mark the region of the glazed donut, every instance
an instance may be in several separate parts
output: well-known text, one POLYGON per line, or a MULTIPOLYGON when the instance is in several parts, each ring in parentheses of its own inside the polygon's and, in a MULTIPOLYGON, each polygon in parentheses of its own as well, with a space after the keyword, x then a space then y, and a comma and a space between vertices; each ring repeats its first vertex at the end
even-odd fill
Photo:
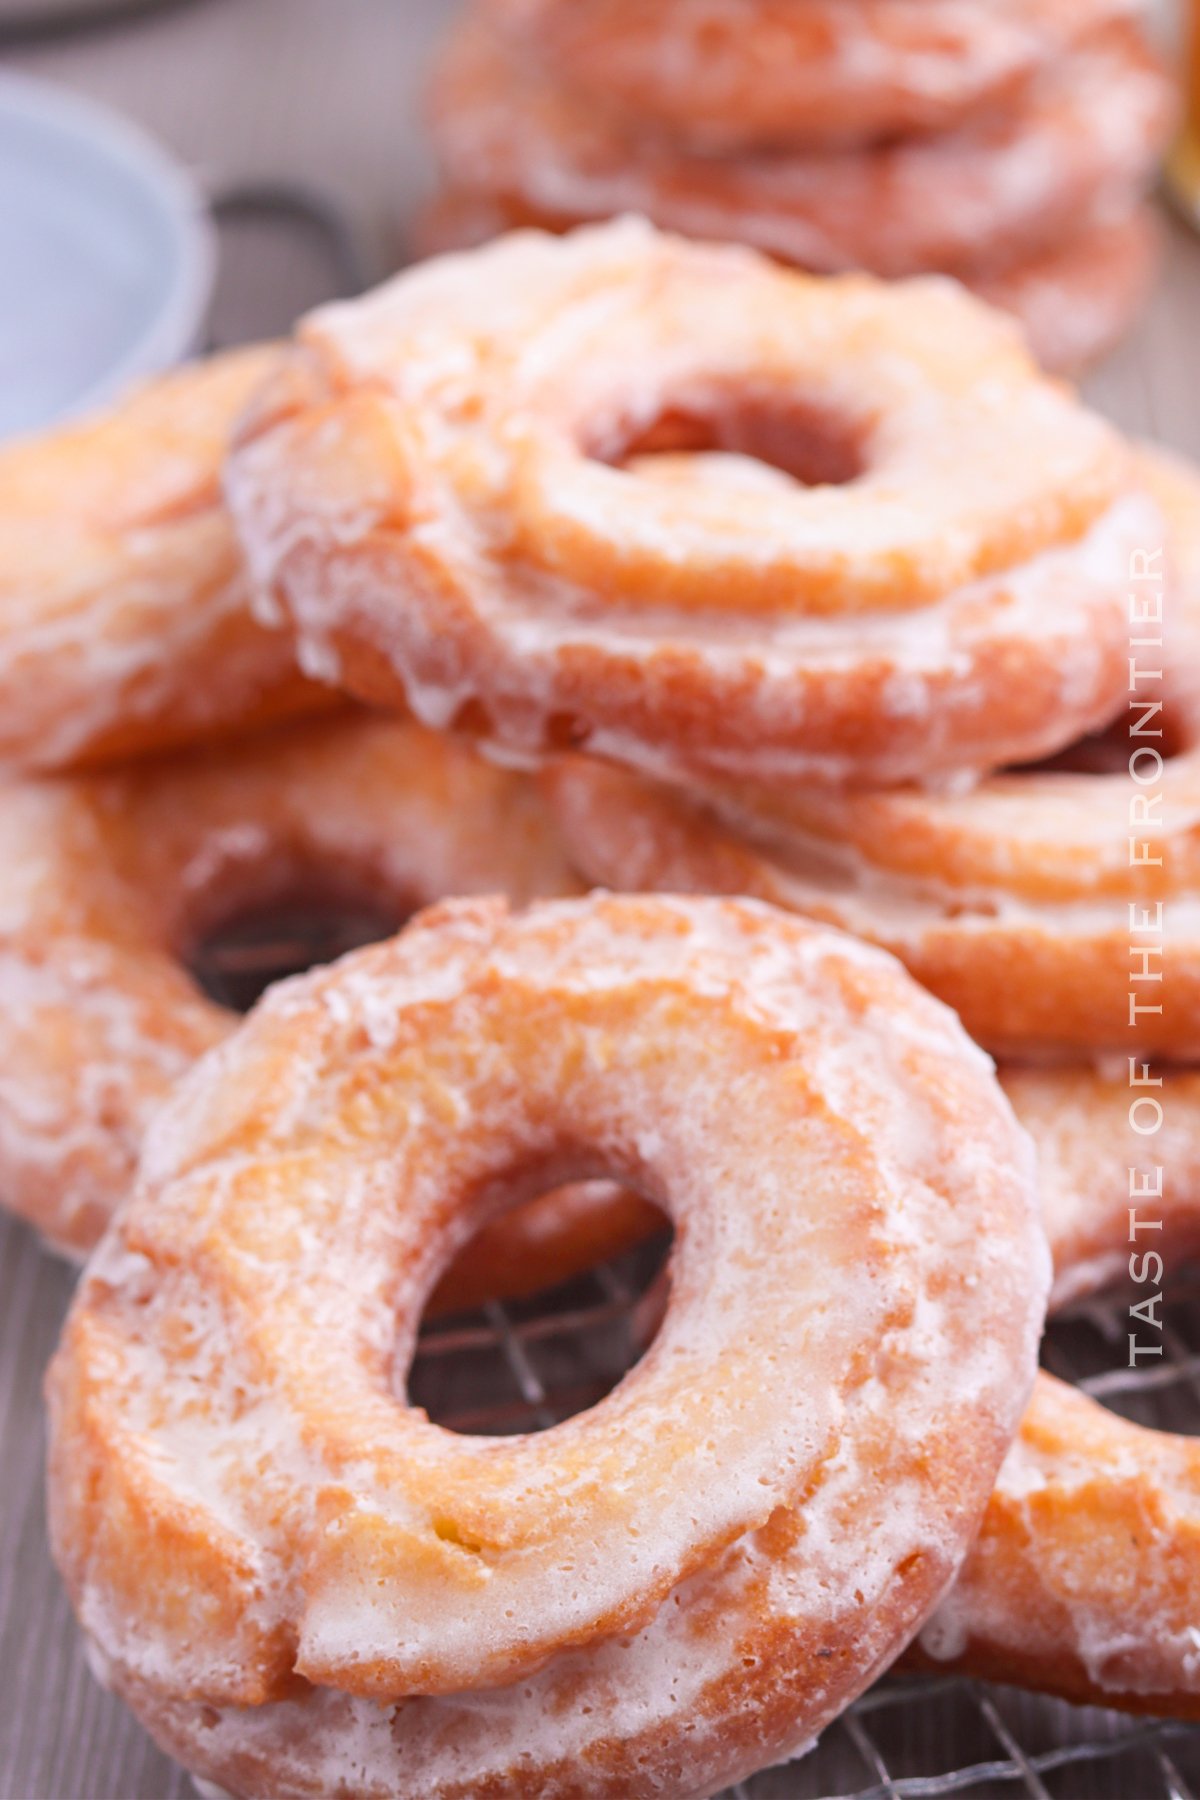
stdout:
POLYGON ((446 905, 397 938, 276 988, 226 1043, 191 1073, 153 1126, 137 1189, 88 1267, 49 1378, 51 1531, 58 1563, 106 1677, 169 1752, 239 1796, 406 1800, 704 1795, 805 1743, 891 1660, 941 1591, 969 1543, 1032 1380, 1048 1272, 1027 1146, 982 1059, 950 1015, 876 950, 749 902, 594 897, 509 914, 499 902, 446 905), (405 1404, 402 1387, 424 1296, 471 1229, 516 1195, 601 1174, 659 1198, 676 1222, 671 1303, 655 1345, 609 1397, 553 1431, 511 1439, 457 1438, 405 1404))
POLYGON ((1200 1446, 1194 1438, 1150 1430, 1118 1417, 1085 1395, 1043 1373, 987 1509, 984 1524, 958 1581, 923 1632, 910 1660, 922 1666, 1023 1686, 1085 1704, 1200 1719, 1200 1666, 1195 1622, 1200 1613, 1200 1446))
POLYGON ((1049 69, 1016 106, 984 114, 955 132, 890 140, 868 151, 764 153, 722 158, 696 155, 659 141, 632 141, 603 116, 541 80, 478 20, 470 19, 449 42, 430 93, 434 145, 445 184, 456 192, 499 201, 525 222, 559 229, 628 212, 644 214, 661 227, 703 240, 743 242, 797 267, 824 272, 864 269, 891 278, 935 270, 973 277, 1009 268, 1055 249, 1064 238, 1123 214, 1148 186, 1175 119, 1174 87, 1136 29, 1119 26, 1049 69))
POLYGON ((842 144, 948 129, 1012 95, 1078 41, 1139 9, 1123 0, 825 0, 661 0, 649 7, 641 0, 483 0, 482 13, 554 82, 574 91, 580 105, 619 113, 631 136, 656 134, 710 153, 768 147, 842 144))
POLYGON ((1153 210, 1142 203, 1125 216, 1084 230, 1055 250, 999 274, 969 280, 968 284, 980 297, 1020 320, 1036 359, 1045 370, 1078 372, 1095 364, 1123 338, 1148 297, 1160 260, 1162 233, 1153 210))
MULTIPOLYGON (((148 1122, 178 1078, 237 1021, 200 992, 186 968, 190 952, 215 925, 284 900, 362 900, 397 921, 415 907, 449 894, 503 891, 519 900, 578 891, 537 798, 522 778, 489 768, 465 749, 409 723, 352 715, 274 729, 216 755, 158 760, 117 772, 0 786, 0 837, 6 852, 0 887, 0 1198, 61 1250, 77 1256, 90 1250, 130 1185, 148 1122)), ((585 1193, 544 1196, 522 1215, 494 1222, 449 1274, 437 1301, 444 1308, 551 1284, 661 1227, 661 1215, 646 1203, 597 1183, 585 1193)))
POLYGON ((1130 455, 1111 429, 1037 374, 1013 328, 945 282, 884 286, 868 278, 814 279, 783 270, 745 250, 691 245, 630 220, 558 239, 527 233, 413 270, 361 301, 321 310, 304 323, 293 359, 244 431, 230 459, 227 490, 257 578, 292 614, 311 661, 367 701, 410 704, 427 724, 465 728, 508 755, 528 758, 573 745, 661 772, 893 782, 1040 755, 1104 721, 1123 701, 1127 675, 1126 572, 1135 547, 1162 534, 1156 506, 1134 488, 1130 455), (643 477, 638 454, 677 447, 756 452, 791 469, 752 491, 694 493, 643 477))
MULTIPOLYGON (((1179 669, 1166 697, 1156 681, 1142 685, 1116 731, 1117 772, 1102 767, 1008 771, 965 791, 826 794, 813 788, 712 785, 686 793, 585 759, 569 759, 547 778, 569 851, 587 879, 620 888, 750 894, 837 925, 891 948, 923 983, 954 1007, 974 1037, 997 1055, 1085 1058, 1107 1050, 1200 1060, 1200 945, 1193 915, 1200 886, 1200 653, 1192 642, 1200 617, 1200 480, 1190 471, 1148 456, 1142 466, 1169 512, 1188 605, 1173 634, 1179 669), (1128 772, 1132 745, 1146 760, 1162 804, 1154 806, 1128 772), (1138 724, 1166 732, 1161 768, 1155 739, 1127 735, 1138 724), (1170 910, 1170 929, 1152 930, 1160 902, 1170 910), (1137 956, 1131 953, 1131 908, 1138 908, 1137 956)), ((1142 569, 1163 569, 1161 533, 1144 539, 1142 569)), ((1153 583, 1129 590, 1147 595, 1138 607, 1156 608, 1163 590, 1153 583)), ((1148 673, 1163 661, 1157 651, 1131 649, 1148 673)), ((1163 632, 1152 623, 1126 626, 1132 639, 1163 632)))
MULTIPOLYGON (((957 1581, 906 1658, 912 1664, 1023 1686, 1081 1703, 1200 1719, 1200 1662, 1195 1623, 1200 1613, 1200 1442, 1130 1423, 1064 1383, 1042 1373, 985 1515, 983 1528, 957 1581)), ((1154 1139, 1153 1158, 1169 1172, 1162 1196, 1139 1207, 1159 1218, 1163 1231, 1129 1238, 1128 1150, 1112 1130, 1117 1107, 1109 1103, 1097 1143, 1071 1146, 1074 1160, 1090 1159, 1104 1186, 1121 1177, 1124 1206, 1092 1212, 1083 1235, 1058 1234, 1054 1306, 1129 1273, 1130 1256, 1194 1254, 1200 1243, 1195 1205, 1196 1125, 1200 1073, 1167 1075, 1168 1133, 1154 1139)), ((1095 1122, 1095 1108, 1085 1100, 1088 1077, 1023 1077, 1048 1117, 1057 1081, 1073 1082, 1077 1091, 1068 1101, 1075 1127, 1095 1122)), ((1147 1152, 1144 1139, 1131 1161, 1136 1168, 1147 1152)))
POLYGON ((245 572, 220 495, 220 466, 232 423, 278 359, 275 348, 259 347, 219 356, 158 378, 106 413, 0 448, 0 764, 41 771, 111 760, 224 735, 331 705, 331 696, 301 676, 290 638, 252 618, 245 572))

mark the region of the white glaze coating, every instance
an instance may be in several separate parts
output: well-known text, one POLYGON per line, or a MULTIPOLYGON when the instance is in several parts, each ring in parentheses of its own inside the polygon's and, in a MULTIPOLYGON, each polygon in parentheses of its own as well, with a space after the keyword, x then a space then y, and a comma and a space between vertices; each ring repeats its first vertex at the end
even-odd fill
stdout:
POLYGON ((1071 234, 1046 254, 1041 254, 1001 271, 972 279, 969 283, 981 298, 1018 318, 1041 367, 1075 376, 1097 363, 1125 335, 1150 294, 1161 262, 1162 230, 1155 208, 1143 196, 1129 209, 1071 234))
POLYGON ((1047 1375, 1040 1376, 1016 1441, 1004 1463, 978 1540, 957 1583, 919 1636, 925 1661, 1065 1694, 1075 1700, 1188 1717, 1200 1714, 1200 1559, 1200 1459, 1194 1439, 1138 1427, 1047 1375))

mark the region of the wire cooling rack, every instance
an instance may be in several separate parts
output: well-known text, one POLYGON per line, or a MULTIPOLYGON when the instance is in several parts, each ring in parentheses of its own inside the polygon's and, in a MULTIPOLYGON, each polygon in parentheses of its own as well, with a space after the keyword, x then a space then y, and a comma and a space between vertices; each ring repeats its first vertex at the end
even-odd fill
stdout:
MULTIPOLYGON (((810 1756, 731 1789, 724 1800, 936 1800, 943 1795, 971 1800, 1200 1800, 1200 1725, 1137 1719, 958 1678, 896 1677, 876 1685, 826 1732, 810 1756)), ((541 1430, 599 1401, 637 1359, 647 1339, 643 1298, 668 1253, 667 1236, 543 1295, 433 1322, 422 1331, 409 1383, 410 1397, 441 1424, 464 1433, 511 1434, 541 1430)), ((1176 1284, 1164 1313, 1163 1356, 1133 1371, 1125 1367, 1129 1317, 1120 1301, 1085 1302, 1050 1324, 1043 1348, 1043 1365, 1132 1420, 1165 1430, 1200 1435, 1200 1270, 1190 1286, 1176 1284)), ((195 970, 212 997, 244 1010, 267 981, 333 956, 376 933, 378 920, 306 907, 287 920, 235 922, 205 947, 195 970)))

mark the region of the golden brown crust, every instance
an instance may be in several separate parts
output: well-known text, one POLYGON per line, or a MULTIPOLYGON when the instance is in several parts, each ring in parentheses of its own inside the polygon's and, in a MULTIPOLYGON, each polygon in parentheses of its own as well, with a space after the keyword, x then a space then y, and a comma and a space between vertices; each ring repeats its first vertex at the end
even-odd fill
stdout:
MULTIPOLYGON (((1200 1672, 1194 1626, 1200 1595, 1200 1449, 1195 1440, 1133 1425, 1083 1394, 1043 1374, 989 1501, 981 1531, 953 1588, 902 1660, 904 1666, 1006 1682, 1085 1704, 1200 1718, 1200 1672)), ((1001 1082, 1037 1150, 1040 1199, 1054 1263, 1051 1314, 1084 1296, 1123 1288, 1161 1314, 1153 1284, 1200 1249, 1200 1071, 1168 1070, 1154 1093, 1164 1106, 1164 1126, 1151 1138, 1139 1137, 1129 1124, 1131 1092, 1126 1076, 1108 1079, 1086 1069, 1008 1069, 1001 1082), (1133 1203, 1142 1226, 1130 1237, 1130 1170, 1154 1187, 1153 1163, 1162 1169, 1161 1193, 1133 1203)), ((651 1292, 650 1323, 665 1299, 663 1277, 651 1292)), ((1156 1339, 1145 1314, 1137 1338, 1148 1349, 1156 1339)), ((1125 1359, 1124 1341, 1117 1340, 1115 1362, 1125 1359)))
POLYGON ((267 346, 228 353, 168 374, 136 390, 107 412, 0 449, 0 765, 42 770, 94 764, 230 735, 286 717, 326 710, 336 703, 328 691, 302 678, 288 634, 255 621, 245 571, 221 497, 220 469, 229 434, 238 415, 277 362, 278 349, 267 346))
MULTIPOLYGON (((879 898, 863 904, 834 840, 792 838, 786 845, 754 842, 747 814, 724 815, 628 772, 578 760, 561 763, 545 777, 573 857, 586 876, 607 886, 661 891, 747 893, 870 938, 900 956, 916 977, 955 1009, 978 1040, 999 1056, 1013 1058, 1053 1054, 1085 1058, 1101 1049, 1190 1057, 1200 1054, 1200 961, 1183 935, 1164 949, 1163 1015, 1140 1018, 1136 1032, 1129 1029, 1130 961, 1129 904, 1153 917, 1161 891, 1130 879, 1128 894, 1055 903, 1011 902, 1003 890, 936 882, 932 892, 881 876, 879 898)), ((900 843, 899 814, 973 812, 971 801, 913 800, 892 810, 900 843)), ((859 807, 858 844, 870 853, 886 851, 887 833, 867 831, 867 816, 884 810, 886 802, 872 800, 859 807)), ((1114 826, 1124 848, 1128 795, 1116 795, 1121 812, 1099 805, 1096 814, 1114 826)), ((1037 777, 1009 779, 1014 799, 1027 787, 1024 817, 1035 822, 1037 777)), ((1085 777, 1052 778, 1068 794, 1085 777)), ((1084 855, 1077 853, 1076 872, 1087 873, 1084 855)), ((911 846, 919 837, 919 823, 904 840, 911 846)), ((832 810, 822 809, 822 822, 833 822, 832 810)), ((1111 777, 1098 785, 1122 786, 1111 777)))
POLYGON ((1124 1064, 1116 1074, 1103 1074, 1089 1067, 1002 1067, 999 1078, 1020 1121, 1033 1138, 1038 1155, 1041 1201, 1055 1269, 1052 1303, 1056 1308, 1098 1291, 1128 1284, 1130 1190, 1130 1170, 1144 1167, 1148 1154, 1170 1174, 1148 1209, 1162 1223, 1151 1248, 1161 1252, 1169 1268, 1178 1268, 1200 1250, 1200 1069, 1166 1067, 1153 1072, 1153 1089, 1131 1088, 1129 1069, 1124 1064), (1152 1134, 1145 1129, 1151 1116, 1159 1126, 1152 1134), (1161 1104, 1161 1123, 1151 1109, 1161 1104))
POLYGON ((445 906, 396 939, 280 988, 180 1088, 153 1130, 138 1191, 89 1267, 51 1375, 51 1524, 59 1566, 111 1680, 163 1741, 203 1773, 247 1795, 677 1795, 704 1793, 801 1744, 883 1668, 942 1588, 973 1529, 1020 1404, 1013 1371, 1033 1371, 1044 1258, 1024 1144, 981 1059, 949 1016, 877 952, 747 902, 589 899, 508 914, 496 903, 445 906), (647 1356, 602 1405, 536 1438, 455 1439, 403 1405, 394 1388, 439 1261, 516 1184, 595 1171, 597 1163, 660 1196, 678 1225, 668 1317, 647 1356), (183 1604, 193 1581, 208 1598, 201 1612, 183 1604))

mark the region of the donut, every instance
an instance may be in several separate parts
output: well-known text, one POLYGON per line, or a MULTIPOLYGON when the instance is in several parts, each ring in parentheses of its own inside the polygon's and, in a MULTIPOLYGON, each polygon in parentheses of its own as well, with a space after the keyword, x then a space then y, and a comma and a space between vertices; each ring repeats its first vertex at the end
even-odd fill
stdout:
POLYGON ((629 220, 560 238, 518 233, 474 254, 426 263, 359 301, 321 310, 304 322, 290 363, 243 429, 228 462, 227 493, 257 580, 292 616, 310 659, 363 699, 386 706, 407 701, 425 724, 466 730, 512 759, 577 747, 661 773, 888 783, 1042 755, 1101 723, 1123 702, 1127 676, 1126 570, 1137 546, 1162 536, 1157 507, 1137 488, 1128 451, 1110 428, 1037 372, 1012 327, 947 283, 805 278, 740 249, 693 245, 629 220), (678 449, 759 454, 775 465, 774 480, 728 493, 647 479, 639 457, 678 449))
POLYGON ((155 379, 106 412, 0 448, 0 763, 11 770, 51 770, 113 760, 213 738, 331 706, 329 693, 301 677, 288 635, 252 617, 245 569, 220 495, 220 466, 232 423, 277 361, 276 349, 259 346, 211 358, 155 379))
MULTIPOLYGON (((199 991, 188 960, 213 927, 294 899, 309 904, 366 901, 384 924, 444 895, 507 892, 516 900, 579 891, 536 794, 522 777, 489 768, 467 750, 408 723, 363 715, 279 726, 218 753, 159 759, 122 770, 0 785, 0 838, 6 849, 0 884, 0 1198, 61 1250, 77 1257, 90 1251, 130 1186, 148 1123, 174 1084, 200 1055, 226 1037, 236 1018, 199 991)), ((644 1201, 595 1183, 587 1191, 542 1196, 522 1214, 493 1222, 446 1276, 435 1310, 547 1286, 659 1228, 662 1216, 644 1201)))
POLYGON ((1044 369, 1076 373, 1100 361, 1126 334, 1151 291, 1160 260, 1162 233, 1152 208, 1141 203, 1125 215, 1085 229, 1054 250, 1008 270, 967 281, 979 297, 1018 318, 1038 362, 1044 369))
MULTIPOLYGON (((988 1506, 981 1532, 956 1583, 907 1656, 909 1664, 1032 1688, 1076 1703, 1200 1719, 1200 1671, 1195 1622, 1200 1612, 1200 1444, 1194 1438, 1151 1430, 1113 1414, 1086 1395, 1043 1372, 988 1506)), ((1162 1226, 1131 1235, 1129 1170, 1146 1165, 1147 1141, 1132 1149, 1116 1131, 1116 1083, 1097 1113, 1095 1078, 1076 1072, 1028 1072, 1006 1086, 1018 1110, 1032 1099, 1035 1127, 1070 1140, 1069 1155, 1078 1176, 1090 1166, 1101 1191, 1122 1185, 1123 1205, 1077 1202, 1073 1217, 1047 1212, 1056 1276, 1051 1308, 1139 1274, 1144 1284, 1155 1272, 1148 1254, 1159 1256, 1159 1271, 1200 1248, 1196 1208, 1196 1128, 1200 1073, 1168 1071, 1161 1090, 1167 1123, 1151 1144, 1153 1159, 1165 1172, 1161 1195, 1136 1203, 1138 1216, 1162 1226)), ((1044 1204, 1047 1192, 1045 1147, 1038 1143, 1044 1204)), ((1132 1288, 1143 1302, 1153 1287, 1132 1288)))
MULTIPOLYGON (((1142 466, 1168 512, 1188 604, 1169 636, 1178 662, 1167 691, 1151 678, 1124 699, 1114 733, 1074 752, 1075 766, 1009 770, 962 791, 829 794, 812 787, 711 783, 685 791, 581 758, 567 759, 546 778, 569 851, 587 879, 618 887, 751 894, 852 930, 893 950, 922 982, 957 1010, 972 1035, 997 1055, 1088 1058, 1104 1050, 1200 1061, 1200 947, 1192 916, 1200 883, 1200 651, 1193 642, 1200 614, 1200 476, 1148 455, 1142 466)), ((1153 532, 1129 567, 1155 576, 1127 587, 1147 616, 1161 609, 1164 535, 1153 532)), ((1149 677, 1164 665, 1159 650, 1129 646, 1149 677)), ((1165 629, 1154 622, 1126 625, 1130 639, 1152 640, 1165 629)))
POLYGON ((977 278, 1047 254, 1085 227, 1121 215, 1148 186, 1171 131, 1176 111, 1174 86, 1134 25, 1118 25, 1056 63, 1011 107, 987 111, 951 133, 891 139, 870 150, 760 152, 731 157, 701 156, 663 140, 633 140, 599 112, 543 80, 479 19, 470 17, 449 42, 433 82, 430 105, 434 143, 443 179, 451 191, 499 201, 525 222, 557 229, 630 212, 644 214, 661 227, 703 240, 743 242, 797 267, 823 272, 864 269, 891 279, 934 270, 977 278))
POLYGON ((929 1622, 908 1660, 915 1665, 1021 1686, 1083 1704, 1200 1719, 1200 1675, 1195 1622, 1200 1610, 1200 1444, 1193 1438, 1147 1429, 1115 1415, 1085 1395, 1043 1373, 990 1500, 981 1532, 955 1585, 929 1622))
MULTIPOLYGON (((1162 232, 1153 209, 1139 202, 1125 215, 1084 229, 1057 248, 1009 269, 976 277, 964 272, 963 284, 985 302, 1018 319, 1037 364, 1049 372, 1076 376, 1101 361, 1125 336, 1150 293, 1161 262, 1162 232)), ((444 191, 422 210, 414 229, 414 255, 420 258, 477 248, 506 232, 536 225, 536 221, 515 209, 478 196, 444 191)))
POLYGON ((1081 40, 1136 10, 1124 0, 837 0, 662 0, 650 7, 636 0, 483 0, 482 15, 553 82, 573 92, 579 105, 617 113, 631 136, 657 135, 708 153, 770 147, 848 144, 953 128, 987 107, 1010 101, 1031 78, 1081 40))
POLYGON ((893 1658, 940 1594, 967 1547, 1032 1382, 1048 1274, 1028 1149, 982 1058, 951 1016, 878 951, 750 902, 592 896, 510 912, 499 902, 455 902, 424 915, 399 937, 275 988, 233 1036, 186 1077, 152 1128, 137 1187, 88 1267, 49 1376, 51 1529, 55 1555, 104 1676, 172 1755, 239 1796, 415 1800, 703 1795, 801 1747, 893 1658), (655 1344, 605 1401, 544 1434, 505 1439, 458 1438, 406 1404, 402 1388, 424 1295, 470 1230, 517 1195, 600 1174, 656 1196, 676 1223, 671 1300, 655 1344))

